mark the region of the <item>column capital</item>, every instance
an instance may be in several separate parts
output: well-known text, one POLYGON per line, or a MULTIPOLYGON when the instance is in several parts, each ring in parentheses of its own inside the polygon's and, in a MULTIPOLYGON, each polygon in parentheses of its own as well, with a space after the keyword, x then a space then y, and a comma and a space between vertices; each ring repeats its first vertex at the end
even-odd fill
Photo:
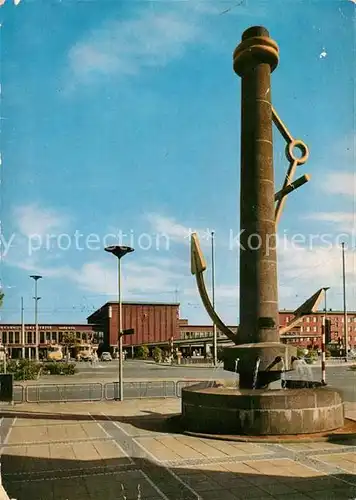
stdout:
POLYGON ((242 40, 233 53, 233 66, 234 70, 239 76, 243 76, 245 71, 257 65, 265 63, 270 65, 272 71, 277 67, 279 59, 279 49, 277 44, 273 39, 269 37, 269 33, 264 27, 252 27, 245 31, 242 36, 242 40))

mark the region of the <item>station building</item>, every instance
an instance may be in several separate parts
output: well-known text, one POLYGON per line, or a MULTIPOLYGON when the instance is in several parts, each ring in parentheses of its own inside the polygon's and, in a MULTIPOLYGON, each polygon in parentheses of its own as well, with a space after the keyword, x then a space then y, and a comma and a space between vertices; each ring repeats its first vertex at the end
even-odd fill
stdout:
MULTIPOLYGON (((77 344, 81 345, 92 344, 98 344, 102 336, 102 332, 98 331, 96 326, 85 323, 83 324, 38 324, 38 345, 40 357, 46 357, 47 353, 51 346, 56 345, 61 345, 63 341, 63 336, 68 333, 74 334, 77 344)), ((15 359, 24 357, 25 358, 34 359, 36 352, 36 330, 34 324, 0 324, 0 345, 6 346, 10 357, 15 359)))
MULTIPOLYGON (((185 355, 190 355, 194 352, 204 355, 208 353, 212 345, 213 325, 191 325, 187 319, 180 318, 180 303, 173 303, 153 302, 149 303, 137 302, 122 302, 122 322, 123 330, 133 329, 134 333, 123 337, 123 345, 129 357, 134 356, 138 346, 147 345, 151 351, 156 346, 168 349, 172 342, 185 355)), ((74 332, 79 343, 91 343, 98 344, 100 351, 115 351, 117 347, 118 317, 118 302, 113 301, 104 304, 87 318, 87 323, 79 324, 40 324, 38 328, 39 332, 39 351, 44 357, 50 345, 62 343, 64 332, 74 332)), ((0 344, 6 346, 11 357, 24 357, 35 358, 35 325, 31 324, 0 324, 0 344)), ((320 348, 322 323, 325 312, 319 311, 304 317, 302 321, 290 331, 281 336, 281 341, 295 346, 320 348)), ((342 311, 327 310, 326 316, 331 322, 331 336, 333 344, 342 345, 344 338, 344 315, 342 311)), ((356 348, 356 311, 347 311, 347 330, 349 347, 356 348)), ((281 310, 279 316, 280 326, 288 325, 293 319, 293 310, 281 310)), ((217 330, 218 342, 221 346, 231 344, 224 334, 217 330)), ((228 327, 236 333, 238 328, 236 325, 228 327)))

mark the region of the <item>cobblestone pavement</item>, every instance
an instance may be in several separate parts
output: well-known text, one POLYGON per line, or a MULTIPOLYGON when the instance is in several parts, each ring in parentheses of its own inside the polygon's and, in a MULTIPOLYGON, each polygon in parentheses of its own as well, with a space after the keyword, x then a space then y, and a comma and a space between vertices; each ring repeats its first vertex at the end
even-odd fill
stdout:
MULTIPOLYGON (((203 439, 168 432, 164 417, 180 411, 180 401, 176 399, 159 400, 150 400, 98 403, 73 403, 30 405, 20 405, 15 408, 2 407, 1 436, 2 447, 1 452, 3 484, 10 497, 19 500, 104 500, 162 499, 169 500, 256 499, 260 500, 345 499, 356 499, 356 440, 337 443, 292 443, 278 444, 229 442, 221 440, 203 439)), ((347 416, 356 419, 356 404, 347 405, 347 416)))

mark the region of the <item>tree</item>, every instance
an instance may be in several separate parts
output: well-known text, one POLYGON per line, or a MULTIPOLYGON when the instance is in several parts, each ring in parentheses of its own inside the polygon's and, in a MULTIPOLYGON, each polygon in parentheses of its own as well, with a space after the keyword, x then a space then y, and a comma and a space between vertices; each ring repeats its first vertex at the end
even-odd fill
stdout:
POLYGON ((78 342, 76 336, 74 332, 65 332, 63 335, 61 344, 65 346, 65 350, 67 354, 69 350, 69 349, 77 346, 78 342))
POLYGON ((149 348, 145 345, 141 345, 143 346, 139 346, 137 350, 137 357, 141 359, 147 359, 149 354, 149 348))
POLYGON ((153 357, 155 361, 156 362, 158 363, 162 361, 162 357, 163 353, 162 354, 162 349, 156 346, 153 351, 153 357))

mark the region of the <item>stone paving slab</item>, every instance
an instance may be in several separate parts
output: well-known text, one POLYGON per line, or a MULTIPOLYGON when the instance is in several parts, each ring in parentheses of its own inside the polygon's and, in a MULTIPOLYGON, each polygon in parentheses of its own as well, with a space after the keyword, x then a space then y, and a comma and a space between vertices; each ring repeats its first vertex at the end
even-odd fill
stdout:
MULTIPOLYGON (((356 496, 356 443, 349 442, 331 443, 302 443, 268 444, 232 442, 181 435, 168 432, 162 417, 179 412, 180 401, 172 400, 154 400, 94 403, 24 405, 6 411, 6 417, 1 421, 2 441, 1 455, 3 483, 11 498, 19 500, 115 500, 119 499, 176 500, 228 500, 253 498, 261 500, 319 500, 354 500, 356 496)), ((347 411, 356 411, 354 406, 347 411)))

